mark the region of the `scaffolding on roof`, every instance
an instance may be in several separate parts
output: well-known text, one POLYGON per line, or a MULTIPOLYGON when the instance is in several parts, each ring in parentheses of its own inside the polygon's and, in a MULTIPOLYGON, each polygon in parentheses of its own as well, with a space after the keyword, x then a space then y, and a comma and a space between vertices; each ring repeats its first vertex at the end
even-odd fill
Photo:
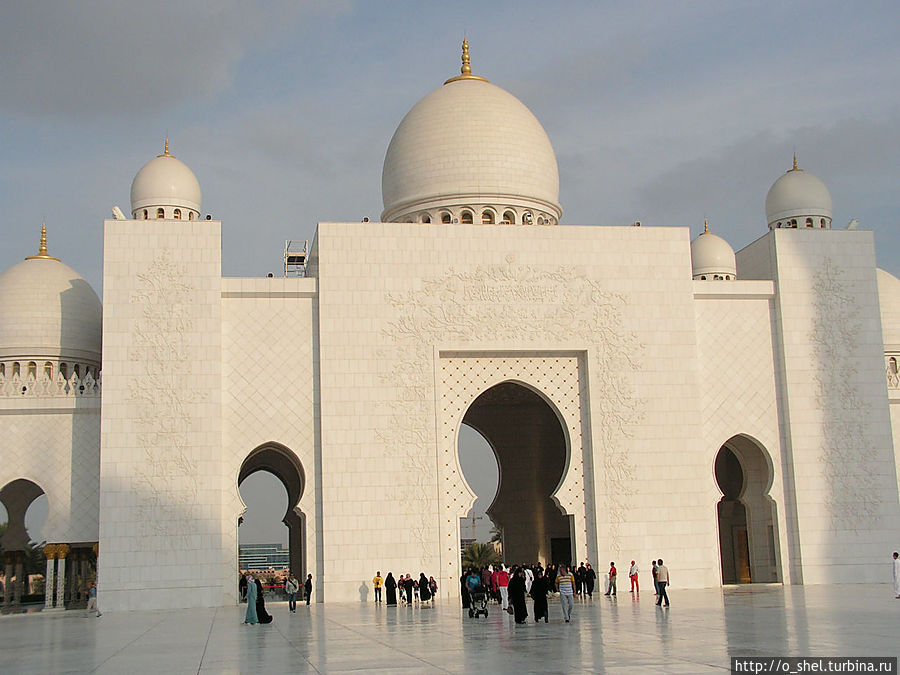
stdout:
POLYGON ((298 240, 286 240, 284 250, 284 277, 305 277, 308 254, 308 240, 304 240, 301 248, 301 242, 298 240))

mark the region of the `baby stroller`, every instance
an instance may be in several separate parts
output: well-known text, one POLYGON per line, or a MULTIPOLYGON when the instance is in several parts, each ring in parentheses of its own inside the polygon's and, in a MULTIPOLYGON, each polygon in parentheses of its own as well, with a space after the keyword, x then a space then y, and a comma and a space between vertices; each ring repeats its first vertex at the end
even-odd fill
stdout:
POLYGON ((488 616, 487 602, 488 604, 487 590, 484 585, 478 585, 474 590, 470 592, 470 599, 469 618, 476 618, 482 615, 486 617, 488 616))

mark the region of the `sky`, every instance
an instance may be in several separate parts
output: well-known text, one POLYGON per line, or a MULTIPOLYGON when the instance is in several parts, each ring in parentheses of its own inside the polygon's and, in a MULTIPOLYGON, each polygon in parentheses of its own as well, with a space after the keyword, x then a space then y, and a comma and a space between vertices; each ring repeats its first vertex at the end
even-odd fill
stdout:
POLYGON ((419 99, 459 72, 461 39, 468 36, 473 70, 521 99, 543 124, 558 156, 563 225, 685 226, 698 235, 705 220, 737 250, 766 233, 764 199, 771 184, 789 167, 795 150, 801 167, 822 178, 832 193, 836 229, 857 218, 861 228, 874 230, 879 266, 900 277, 900 15, 895 2, 597 2, 406 2, 189 0, 125 3, 112 0, 0 3, 0 271, 37 251, 41 222, 47 223, 50 252, 77 270, 101 293, 102 221, 116 204, 128 213, 130 182, 142 165, 160 153, 168 136, 171 152, 193 169, 203 189, 203 212, 223 221, 223 274, 229 276, 280 275, 285 239, 312 239, 317 221, 377 220, 381 212, 380 176, 386 147, 401 118, 419 99))

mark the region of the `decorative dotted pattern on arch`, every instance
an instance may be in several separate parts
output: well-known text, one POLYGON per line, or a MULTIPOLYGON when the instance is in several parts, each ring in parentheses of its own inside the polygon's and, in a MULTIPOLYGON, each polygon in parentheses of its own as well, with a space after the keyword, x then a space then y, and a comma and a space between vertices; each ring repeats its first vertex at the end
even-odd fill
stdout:
POLYGON ((580 359, 575 355, 545 356, 483 356, 469 354, 441 358, 439 365, 439 486, 442 564, 445 580, 452 580, 458 572, 459 556, 459 518, 466 516, 476 498, 463 477, 458 458, 457 441, 458 431, 467 410, 478 396, 499 383, 512 381, 528 387, 542 395, 561 416, 568 446, 568 462, 563 478, 552 498, 575 520, 576 551, 579 559, 588 559, 586 520, 588 503, 585 495, 584 450, 582 435, 582 395, 580 359))

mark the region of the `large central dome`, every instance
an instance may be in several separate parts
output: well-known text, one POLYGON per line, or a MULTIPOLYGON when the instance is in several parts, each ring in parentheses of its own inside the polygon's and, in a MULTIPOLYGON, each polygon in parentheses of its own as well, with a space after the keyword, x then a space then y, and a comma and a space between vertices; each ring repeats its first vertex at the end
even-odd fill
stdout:
POLYGON ((384 209, 382 221, 452 222, 447 216, 466 222, 466 213, 475 218, 474 222, 502 222, 508 213, 516 217, 512 222, 555 223, 560 216, 558 167, 552 146, 541 124, 526 106, 511 94, 481 78, 469 74, 467 43, 464 43, 462 75, 452 79, 419 101, 402 120, 391 141, 385 157, 382 179, 384 209), (497 217, 488 221, 485 209, 497 217))

